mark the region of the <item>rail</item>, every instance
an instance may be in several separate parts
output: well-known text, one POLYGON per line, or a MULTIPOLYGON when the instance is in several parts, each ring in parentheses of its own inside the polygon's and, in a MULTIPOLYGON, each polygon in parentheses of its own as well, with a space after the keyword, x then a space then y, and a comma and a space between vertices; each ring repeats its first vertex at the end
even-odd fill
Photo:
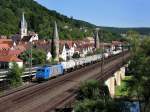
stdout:
MULTIPOLYGON (((3 112, 14 112, 12 111, 19 112, 23 112, 21 111, 30 112, 35 112, 33 111, 40 112, 49 112, 58 108, 65 105, 71 101, 73 101, 75 96, 74 91, 75 93, 75 89, 79 87, 80 83, 81 82, 90 79, 95 79, 102 80, 102 81, 106 79, 113 74, 110 73, 114 71, 117 69, 123 64, 122 61, 122 55, 117 55, 119 56, 112 57, 104 61, 103 74, 100 74, 101 72, 100 68, 101 62, 84 67, 80 69, 66 74, 67 75, 62 75, 62 76, 39 84, 25 89, 21 90, 0 98, 0 111, 3 112)), ((125 54, 124 58, 126 62, 127 57, 129 57, 129 54, 125 54)))

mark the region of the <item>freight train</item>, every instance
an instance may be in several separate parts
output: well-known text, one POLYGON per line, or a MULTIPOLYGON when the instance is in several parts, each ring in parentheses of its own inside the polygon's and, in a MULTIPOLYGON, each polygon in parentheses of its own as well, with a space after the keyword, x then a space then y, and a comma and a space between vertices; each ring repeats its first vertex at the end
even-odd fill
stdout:
MULTIPOLYGON (((74 59, 67 61, 60 62, 60 63, 56 65, 46 66, 45 66, 38 68, 35 76, 36 80, 46 80, 56 76, 62 75, 66 72, 70 72, 71 71, 82 67, 88 65, 92 63, 97 63, 95 62, 101 61, 102 57, 102 55, 101 54, 97 54, 95 55, 89 56, 82 58, 74 59)), ((116 55, 122 52, 122 50, 116 50, 118 51, 114 51, 111 53, 104 53, 103 56, 104 58, 108 58, 109 56, 116 55)))

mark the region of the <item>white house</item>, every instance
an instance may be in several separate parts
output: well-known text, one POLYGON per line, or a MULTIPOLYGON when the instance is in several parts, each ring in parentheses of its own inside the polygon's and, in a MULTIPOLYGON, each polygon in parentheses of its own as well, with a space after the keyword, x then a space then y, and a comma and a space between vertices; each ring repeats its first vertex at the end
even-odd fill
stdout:
POLYGON ((46 56, 46 60, 49 61, 52 57, 52 56, 51 52, 48 52, 46 56))
MULTIPOLYGON (((23 68, 23 61, 18 62, 20 61, 16 62, 15 62, 18 66, 19 68, 23 68)), ((9 62, 8 65, 9 63, 9 68, 11 68, 14 62, 9 62)))
POLYGON ((62 53, 60 55, 61 58, 66 61, 68 59, 66 58, 71 58, 75 52, 75 45, 76 47, 75 43, 73 46, 69 46, 69 45, 65 43, 63 47, 62 53))
POLYGON ((18 58, 14 56, 2 56, 4 57, 0 57, 0 68, 2 69, 6 69, 11 68, 14 62, 17 63, 20 68, 24 67, 23 66, 23 61, 18 58))
POLYGON ((33 35, 32 35, 29 41, 30 42, 39 40, 38 34, 36 33, 33 35))
POLYGON ((63 47, 62 54, 61 52, 60 56, 65 62, 67 59, 67 51, 65 45, 63 47))

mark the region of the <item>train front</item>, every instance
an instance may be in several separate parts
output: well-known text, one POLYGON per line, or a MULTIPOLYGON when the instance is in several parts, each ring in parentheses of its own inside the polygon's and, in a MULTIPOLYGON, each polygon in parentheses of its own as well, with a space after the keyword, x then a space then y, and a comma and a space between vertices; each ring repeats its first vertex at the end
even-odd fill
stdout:
POLYGON ((38 68, 36 74, 35 78, 37 79, 35 80, 43 80, 47 79, 46 70, 48 68, 44 67, 40 67, 42 68, 38 68))

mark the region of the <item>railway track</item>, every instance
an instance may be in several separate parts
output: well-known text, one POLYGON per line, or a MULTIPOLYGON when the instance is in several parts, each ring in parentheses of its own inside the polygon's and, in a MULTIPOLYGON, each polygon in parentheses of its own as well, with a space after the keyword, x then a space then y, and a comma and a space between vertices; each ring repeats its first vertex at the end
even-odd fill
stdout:
MULTIPOLYGON (((98 78, 99 78, 99 74, 100 70, 99 67, 101 64, 101 62, 94 64, 73 72, 67 74, 62 76, 55 79, 53 79, 44 83, 39 84, 32 87, 27 88, 23 90, 15 92, 6 96, 0 98, 0 112, 44 112, 51 110, 54 110, 55 107, 61 104, 69 99, 73 99, 75 94, 74 93, 74 88, 76 88, 79 86, 80 82, 91 78, 91 77, 98 78)), ((122 59, 119 54, 118 56, 113 57, 108 59, 109 60, 104 61, 104 69, 107 71, 106 69, 110 68, 120 63, 122 59)), ((125 56, 129 55, 130 54, 126 54, 125 56)))
MULTIPOLYGON (((118 70, 118 68, 120 68, 123 64, 124 63, 121 62, 117 63, 117 66, 116 63, 115 63, 108 67, 104 68, 103 75, 101 75, 97 74, 89 78, 90 79, 95 79, 101 81, 99 82, 103 84, 108 78, 112 76, 112 74, 118 70)), ((66 99, 67 100, 62 103, 60 102, 62 101, 58 101, 58 102, 55 107, 56 108, 60 109, 59 108, 67 107, 67 105, 71 107, 72 102, 74 102, 76 96, 75 92, 76 92, 77 87, 73 87, 75 88, 74 91, 73 91, 69 94, 74 94, 70 97, 70 101, 69 102, 67 97, 66 99)), ((50 107, 48 111, 45 112, 50 112, 49 110, 54 110, 55 109, 51 107, 51 109, 50 107)), ((126 57, 127 59, 123 61, 127 61, 128 59, 128 57, 126 57)), ((63 98, 65 97, 62 97, 63 101, 64 99, 63 98)), ((109 63, 107 62, 109 61, 105 62, 105 63, 109 63)))
MULTIPOLYGON (((30 88, 37 85, 37 83, 33 83, 35 84, 32 84, 28 86, 22 87, 17 89, 11 90, 13 91, 9 91, 5 93, 4 92, 1 96, 0 94, 0 98, 4 97, 9 95, 23 90, 26 89, 30 88)), ((105 64, 119 57, 121 55, 115 55, 117 56, 113 56, 109 58, 106 60, 104 60, 104 64, 105 64)), ((76 70, 82 70, 84 68, 79 68, 76 70)), ((95 67, 94 65, 93 69, 95 67)), ((100 63, 101 63, 101 62, 100 61, 100 63)), ((66 77, 66 79, 67 79, 67 78, 66 77)))

